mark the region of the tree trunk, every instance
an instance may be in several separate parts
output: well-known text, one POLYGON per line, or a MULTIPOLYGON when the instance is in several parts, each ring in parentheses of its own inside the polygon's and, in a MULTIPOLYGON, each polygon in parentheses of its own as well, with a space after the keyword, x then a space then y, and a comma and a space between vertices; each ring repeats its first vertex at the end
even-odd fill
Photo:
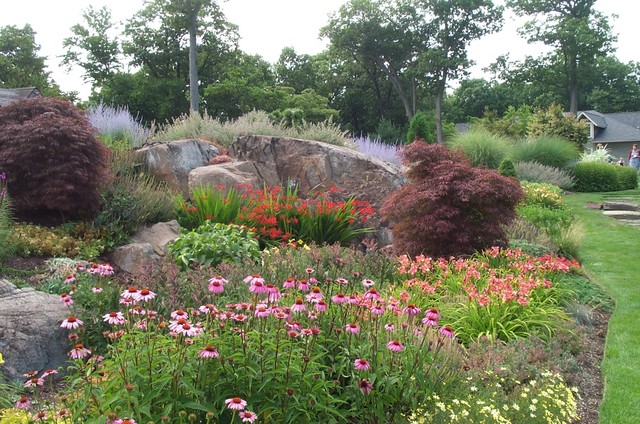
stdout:
POLYGON ((197 42, 196 38, 197 26, 197 18, 199 10, 197 6, 192 11, 192 13, 189 17, 189 77, 190 99, 190 110, 192 114, 199 112, 199 91, 197 59, 197 42))
POLYGON ((570 69, 569 85, 570 105, 570 111, 574 116, 577 115, 578 103, 578 83, 577 60, 575 55, 571 58, 570 69))
POLYGON ((436 134, 437 143, 442 145, 444 141, 442 125, 442 100, 444 95, 446 84, 446 70, 441 70, 442 74, 441 79, 436 85, 435 108, 436 134))

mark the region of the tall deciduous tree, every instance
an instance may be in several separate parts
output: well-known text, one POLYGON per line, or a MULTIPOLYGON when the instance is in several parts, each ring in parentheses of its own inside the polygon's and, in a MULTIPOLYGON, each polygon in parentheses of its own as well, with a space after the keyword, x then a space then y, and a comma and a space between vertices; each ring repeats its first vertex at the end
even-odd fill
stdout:
POLYGON ((562 62, 565 85, 568 94, 571 113, 576 113, 578 109, 580 79, 592 77, 596 59, 603 56, 612 51, 612 43, 615 39, 607 19, 604 15, 593 8, 597 0, 507 0, 506 4, 521 16, 531 15, 535 18, 527 22, 520 32, 531 42, 540 42, 553 47, 556 51, 556 57, 562 62))
POLYGON ((31 26, 27 24, 22 29, 15 26, 8 26, 0 28, 0 87, 12 88, 21 87, 35 86, 47 94, 60 94, 59 88, 50 79, 45 66, 45 57, 39 55, 40 46, 35 42, 35 33, 31 26))
POLYGON ((117 28, 112 21, 111 12, 106 6, 99 9, 89 6, 82 14, 84 22, 71 27, 71 35, 63 40, 63 47, 67 50, 62 58, 62 63, 70 68, 75 65, 79 66, 84 69, 84 80, 93 83, 93 89, 99 88, 117 72, 122 68, 120 44, 116 37, 117 28))
POLYGON ((401 0, 401 9, 409 16, 415 16, 413 25, 419 39, 426 48, 418 51, 419 56, 418 69, 420 76, 433 85, 435 102, 437 143, 443 143, 442 116, 442 104, 446 88, 449 81, 457 79, 465 75, 472 62, 468 57, 467 49, 470 42, 490 33, 497 31, 501 28, 503 8, 494 5, 492 0, 401 0))

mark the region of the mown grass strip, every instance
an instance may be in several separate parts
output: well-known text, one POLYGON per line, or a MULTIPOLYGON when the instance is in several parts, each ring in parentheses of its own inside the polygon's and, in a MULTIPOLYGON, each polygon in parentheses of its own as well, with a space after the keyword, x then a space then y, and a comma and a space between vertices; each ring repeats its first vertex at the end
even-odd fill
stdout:
POLYGON ((609 324, 602 370, 605 383, 605 393, 600 409, 600 424, 640 424, 640 386, 638 382, 640 375, 640 321, 640 227, 629 225, 603 215, 602 211, 586 208, 587 201, 599 203, 607 200, 624 198, 636 202, 640 202, 640 189, 617 193, 586 193, 566 195, 566 202, 583 224, 584 237, 580 251, 580 260, 587 274, 600 285, 614 298, 616 305, 609 324))

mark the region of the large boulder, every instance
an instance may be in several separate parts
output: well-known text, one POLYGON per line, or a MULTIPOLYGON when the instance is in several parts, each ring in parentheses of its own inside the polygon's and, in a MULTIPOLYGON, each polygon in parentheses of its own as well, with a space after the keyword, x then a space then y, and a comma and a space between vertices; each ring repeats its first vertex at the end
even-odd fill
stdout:
POLYGON ((163 258, 155 252, 153 246, 149 243, 143 243, 132 243, 118 247, 110 254, 110 263, 119 271, 134 275, 142 273, 149 269, 159 266, 163 258))
POLYGON ((58 296, 37 291, 31 288, 18 288, 10 282, 0 279, 0 351, 5 361, 4 365, 0 367, 10 379, 23 379, 22 375, 32 371, 41 371, 47 369, 57 369, 64 366, 69 359, 68 354, 71 346, 67 336, 69 331, 60 327, 61 322, 69 316, 69 308, 58 301, 58 296))
POLYGON ((180 233, 180 224, 175 220, 170 220, 172 221, 158 223, 151 226, 145 227, 138 231, 138 233, 133 237, 133 241, 137 243, 148 243, 152 248, 154 253, 161 256, 167 255, 166 245, 176 239, 180 233))
MULTIPOLYGON (((197 168, 189 173, 188 182, 190 188, 195 188, 202 185, 232 187, 243 186, 247 185, 256 188, 261 188, 263 179, 259 175, 256 168, 252 162, 246 161, 229 162, 197 168)), ((269 179, 277 178, 277 176, 273 176, 269 179)))
POLYGON ((151 174, 158 179, 167 183, 169 187, 180 192, 185 196, 189 195, 188 184, 188 175, 193 169, 207 165, 212 158, 220 154, 219 149, 213 145, 201 140, 181 140, 177 141, 156 143, 137 150, 136 155, 138 162, 144 164, 151 174))
POLYGON ((320 142, 288 138, 261 136, 242 136, 230 146, 230 155, 240 161, 250 161, 253 165, 253 172, 260 184, 264 183, 270 186, 281 186, 291 182, 297 184, 299 197, 308 197, 314 192, 339 188, 344 197, 355 196, 356 198, 369 201, 374 208, 378 209, 387 195, 396 190, 403 184, 404 178, 399 166, 382 161, 352 149, 320 142))

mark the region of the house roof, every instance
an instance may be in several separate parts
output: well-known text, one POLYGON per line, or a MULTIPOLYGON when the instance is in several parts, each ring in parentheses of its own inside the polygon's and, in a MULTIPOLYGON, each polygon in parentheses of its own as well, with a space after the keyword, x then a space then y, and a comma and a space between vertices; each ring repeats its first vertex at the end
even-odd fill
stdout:
POLYGON ((603 114, 594 110, 584 111, 578 113, 577 119, 586 118, 591 124, 599 129, 598 131, 592 131, 593 138, 593 142, 601 143, 630 142, 640 141, 640 112, 624 112, 607 114, 603 114))
POLYGON ((42 96, 40 92, 36 87, 25 87, 23 88, 16 88, 8 89, 0 88, 0 106, 5 106, 11 103, 16 100, 23 98, 30 98, 42 96))

